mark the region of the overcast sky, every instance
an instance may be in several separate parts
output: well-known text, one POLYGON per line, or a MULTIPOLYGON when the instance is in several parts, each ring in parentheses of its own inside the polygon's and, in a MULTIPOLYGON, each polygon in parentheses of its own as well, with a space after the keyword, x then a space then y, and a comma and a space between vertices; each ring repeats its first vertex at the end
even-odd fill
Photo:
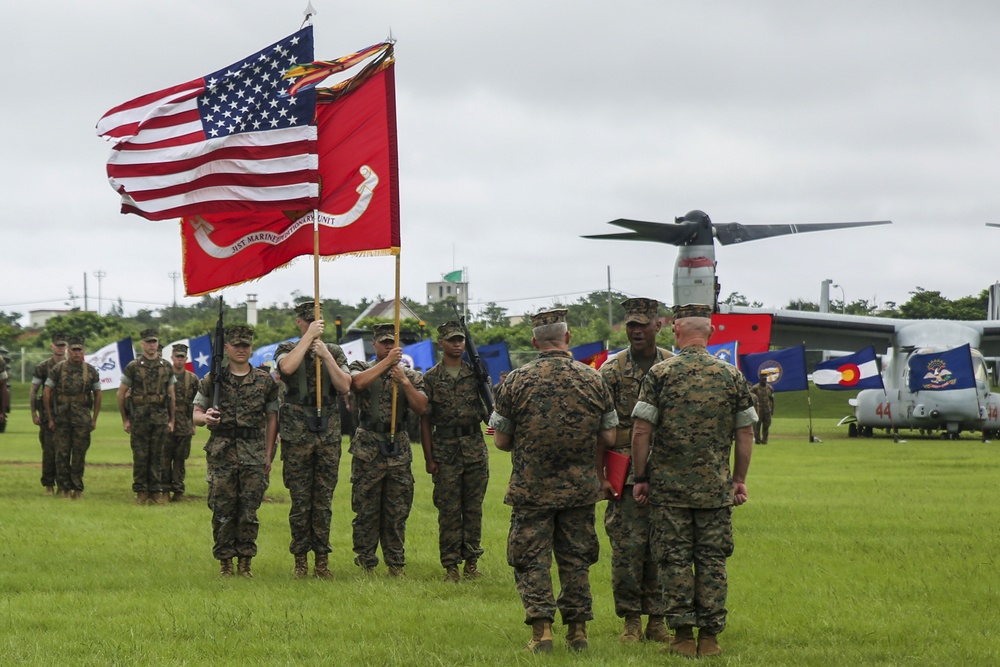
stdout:
MULTIPOLYGON (((395 36, 402 249, 402 294, 423 303, 426 283, 455 268, 468 267, 473 302, 496 302, 516 314, 606 288, 609 265, 613 289, 670 303, 675 248, 666 245, 580 239, 580 235, 617 231, 605 223, 618 217, 667 222, 691 209, 705 210, 715 222, 792 223, 892 219, 893 226, 787 237, 716 249, 723 297, 734 290, 774 308, 798 298, 816 302, 825 277, 840 285, 847 300, 904 301, 916 285, 954 298, 977 293, 1000 278, 1000 230, 984 226, 1000 220, 1000 3, 993 1, 920 2, 694 1, 367 1, 314 0, 316 58, 330 59, 395 36)), ((109 107, 223 67, 300 28, 304 0, 175 0, 164 2, 52 0, 46 3, 7 3, 0 22, 0 66, 6 85, 0 125, 2 260, 0 311, 63 307, 71 290, 80 297, 88 273, 89 308, 96 311, 100 270, 103 310, 120 297, 127 312, 169 304, 175 295, 170 273, 181 271, 179 225, 122 215, 104 171, 110 146, 95 135, 94 124, 109 107)), ((392 258, 341 259, 321 265, 321 291, 347 302, 394 293, 392 258)), ((311 260, 303 258, 253 284, 223 290, 228 301, 239 302, 255 292, 264 305, 312 291, 311 260)), ((192 304, 177 280, 177 300, 192 304)))

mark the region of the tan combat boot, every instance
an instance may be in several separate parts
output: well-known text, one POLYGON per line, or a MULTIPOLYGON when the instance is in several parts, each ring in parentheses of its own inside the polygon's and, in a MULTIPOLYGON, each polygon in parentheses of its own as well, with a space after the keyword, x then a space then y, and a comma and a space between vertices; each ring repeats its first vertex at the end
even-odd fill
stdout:
POLYGON ((406 578, 406 574, 403 566, 389 566, 388 573, 390 577, 399 578, 406 578))
POLYGON ((315 557, 313 575, 318 578, 332 578, 332 573, 328 567, 328 554, 325 553, 321 554, 316 552, 315 557))
POLYGON ((77 500, 82 498, 82 491, 79 490, 75 490, 71 492, 71 497, 73 500, 77 500))
POLYGON ((477 559, 470 559, 465 562, 464 569, 464 578, 472 580, 482 578, 482 573, 478 570, 477 563, 477 559))
POLYGON ((71 498, 71 491, 67 489, 63 489, 61 492, 62 497, 67 499, 71 498))
POLYGON ((459 569, 457 564, 447 565, 443 581, 447 582, 456 583, 460 582, 460 576, 459 569))
POLYGON ((637 615, 626 615, 623 631, 619 637, 620 641, 628 643, 640 642, 642 637, 641 617, 637 615))
POLYGON ((171 502, 181 502, 185 500, 184 495, 184 493, 180 492, 174 492, 172 498, 171 497, 171 502))
POLYGON ((586 622, 578 621, 568 623, 567 638, 567 648, 573 651, 583 651, 588 649, 589 645, 586 632, 586 622))
POLYGON ((233 576, 233 564, 231 558, 224 559, 220 559, 220 576, 233 576))
POLYGON ((648 619, 645 631, 645 637, 647 640, 659 643, 669 643, 672 638, 668 630, 663 616, 655 616, 651 615, 648 619))
POLYGON ((154 493, 150 494, 153 501, 156 505, 166 505, 169 501, 169 494, 164 492, 154 493))
POLYGON ((55 491, 53 486, 46 486, 45 489, 45 495, 48 496, 53 496, 55 495, 55 491))
POLYGON ((707 633, 700 629, 698 637, 697 648, 699 658, 700 657, 716 656, 722 654, 722 650, 718 643, 717 635, 707 633))
POLYGON ((144 492, 137 492, 134 501, 134 505, 145 505, 148 503, 149 497, 148 493, 144 492))
POLYGON ((675 632, 674 636, 669 645, 661 649, 661 652, 667 652, 686 657, 697 657, 698 653, 698 648, 694 636, 692 626, 678 627, 675 632))
POLYGON ((307 554, 294 554, 294 566, 293 573, 295 577, 300 578, 308 576, 308 563, 307 554))
POLYGON ((251 578, 254 576, 251 569, 251 557, 238 556, 237 570, 239 575, 244 577, 251 578))
POLYGON ((548 653, 552 651, 553 645, 551 630, 552 623, 550 620, 542 619, 532 621, 532 638, 525 647, 525 650, 534 653, 548 653))

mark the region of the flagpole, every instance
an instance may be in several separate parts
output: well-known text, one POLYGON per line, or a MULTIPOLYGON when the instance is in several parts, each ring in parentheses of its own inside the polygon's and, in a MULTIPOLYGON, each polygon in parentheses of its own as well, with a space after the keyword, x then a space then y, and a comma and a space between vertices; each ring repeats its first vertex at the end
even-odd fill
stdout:
MULTIPOLYGON (((319 279, 320 237, 318 217, 318 209, 313 209, 314 253, 313 261, 314 269, 314 320, 321 320, 321 312, 319 279)), ((317 353, 315 359, 316 399, 316 424, 322 424, 322 363, 320 357, 317 353)))
MULTIPOLYGON (((808 377, 806 382, 807 400, 807 408, 809 424, 809 443, 822 442, 813 436, 813 425, 811 403, 811 395, 809 389, 808 377)), ((804 358, 805 343, 803 340, 803 360, 804 358)))
MULTIPOLYGON (((394 329, 396 345, 401 347, 399 338, 400 332, 400 254, 397 252, 395 260, 395 308, 394 329)), ((390 430, 390 444, 391 449, 395 450, 395 438, 398 391, 398 384, 393 381, 392 390, 392 400, 390 430)))

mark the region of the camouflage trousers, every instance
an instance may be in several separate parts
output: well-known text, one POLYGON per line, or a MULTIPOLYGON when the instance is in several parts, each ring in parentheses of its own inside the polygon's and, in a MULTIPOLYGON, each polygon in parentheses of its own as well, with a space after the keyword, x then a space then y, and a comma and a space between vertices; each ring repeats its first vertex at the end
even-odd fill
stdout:
POLYGON ((352 509, 356 513, 352 523, 353 533, 353 549, 356 554, 355 563, 366 568, 375 567, 379 562, 376 551, 380 543, 386 565, 400 567, 405 566, 405 554, 404 547, 406 522, 412 506, 414 490, 414 479, 410 465, 389 466, 381 456, 370 462, 363 461, 355 456, 352 460, 352 509))
POLYGON ((513 507, 507 547, 507 560, 514 570, 515 583, 525 609, 525 624, 542 619, 554 620, 557 607, 564 623, 593 620, 592 599, 589 581, 589 567, 598 561, 599 547, 595 522, 595 505, 570 508, 513 507), (558 600, 554 599, 551 571, 553 553, 556 561, 561 589, 558 600))
POLYGON ((758 421, 752 425, 755 443, 767 443, 769 430, 772 420, 770 414, 762 415, 758 414, 758 421))
POLYGON ((313 551, 318 554, 327 554, 331 552, 330 535, 332 498, 338 479, 341 450, 341 438, 338 430, 335 438, 314 436, 308 440, 293 442, 282 439, 283 481, 290 493, 291 503, 289 522, 291 532, 290 553, 303 554, 313 551))
POLYGON ((42 451, 42 466, 41 485, 45 487, 56 486, 56 453, 54 439, 54 431, 49 430, 45 422, 44 416, 40 412, 40 417, 43 422, 39 430, 39 439, 42 451))
POLYGON ((445 567, 481 557, 483 553, 481 546, 483 505, 489 479, 488 459, 479 461, 444 463, 439 464, 439 473, 433 476, 433 502, 438 511, 440 564, 445 567))
POLYGON ((725 628, 727 611, 725 606, 727 594, 726 560, 734 551, 731 521, 732 508, 698 509, 662 506, 654 506, 651 514, 653 551, 659 563, 659 571, 666 604, 666 622, 672 628, 694 626, 713 634, 720 634, 725 628))
POLYGON ((89 421, 81 424, 57 424, 53 436, 55 452, 56 478, 59 488, 64 491, 84 491, 83 480, 86 454, 91 444, 91 425, 89 421))
POLYGON ((227 462, 215 464, 209 459, 207 476, 208 486, 208 505, 212 512, 213 555, 218 560, 240 556, 253 557, 257 552, 256 540, 259 532, 259 523, 257 514, 269 482, 263 465, 250 465, 227 462))
POLYGON ((657 563, 653 557, 650 542, 650 520, 651 506, 639 506, 632 497, 632 486, 625 486, 621 500, 609 500, 605 514, 605 526, 612 549, 611 567, 612 587, 615 603, 615 611, 618 617, 644 615, 665 616, 665 606, 659 584, 657 563))
POLYGON ((162 459, 165 443, 171 435, 166 424, 152 424, 144 420, 139 422, 131 421, 131 446, 133 458, 133 492, 158 493, 163 491, 162 478, 162 459))
POLYGON ((165 440, 162 459, 161 478, 162 487, 164 491, 182 494, 185 492, 186 466, 186 461, 190 455, 192 435, 180 436, 170 434, 165 440))

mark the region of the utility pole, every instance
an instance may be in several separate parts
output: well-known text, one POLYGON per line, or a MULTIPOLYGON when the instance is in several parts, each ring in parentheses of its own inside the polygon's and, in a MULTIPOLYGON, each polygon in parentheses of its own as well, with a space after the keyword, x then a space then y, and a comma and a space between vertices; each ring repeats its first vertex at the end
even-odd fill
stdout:
POLYGON ((83 275, 84 291, 84 305, 83 310, 84 312, 88 311, 88 296, 87 279, 87 275, 85 271, 83 275))
POLYGON ((176 283, 177 279, 181 277, 181 274, 177 272, 170 272, 167 277, 171 278, 173 285, 173 301, 172 305, 175 307, 177 306, 176 295, 176 283))
POLYGON ((98 315, 101 315, 102 303, 102 279, 107 275, 105 271, 101 270, 94 271, 94 275, 98 280, 98 307, 97 311, 98 315))

